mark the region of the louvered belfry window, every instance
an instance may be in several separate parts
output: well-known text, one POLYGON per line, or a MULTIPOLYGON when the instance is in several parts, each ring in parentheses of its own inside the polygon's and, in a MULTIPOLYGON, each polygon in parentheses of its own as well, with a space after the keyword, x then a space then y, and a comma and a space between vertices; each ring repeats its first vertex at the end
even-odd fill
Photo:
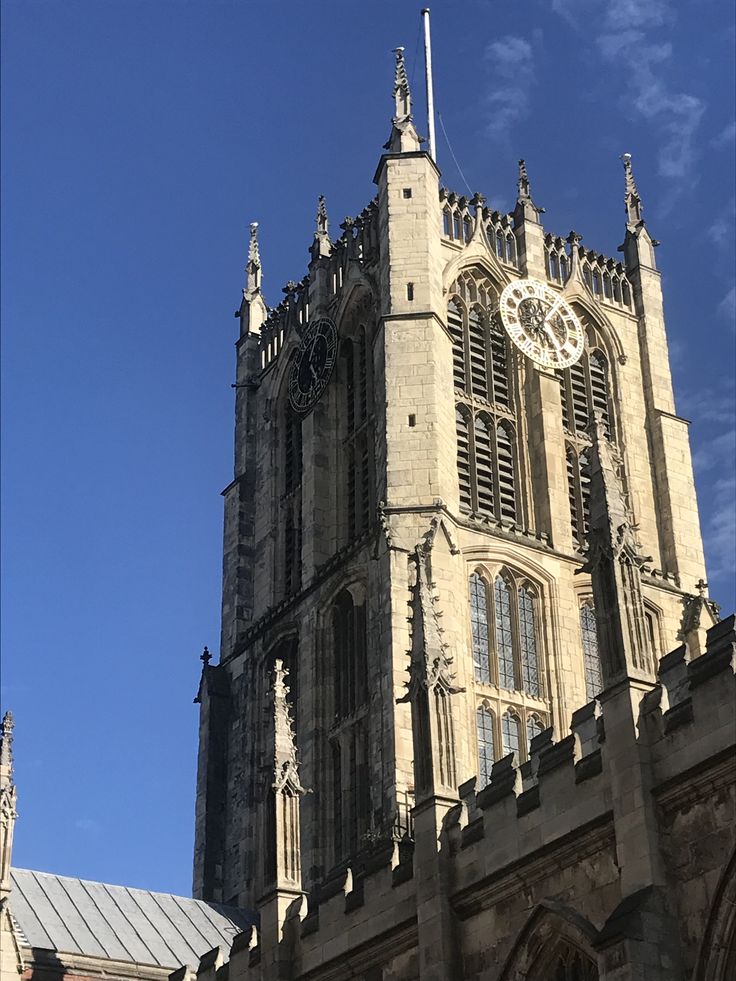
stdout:
POLYGON ((298 591, 301 586, 301 490, 303 463, 302 455, 302 418, 291 409, 286 396, 282 403, 280 424, 282 437, 282 483, 280 503, 281 513, 279 527, 279 533, 281 537, 281 581, 284 596, 288 597, 298 591))
POLYGON ((518 457, 514 400, 508 343, 498 316, 498 291, 479 270, 470 270, 463 273, 452 287, 447 316, 448 330, 452 341, 453 367, 456 407, 459 496, 461 511, 512 522, 519 519, 518 457))
POLYGON ((348 543, 368 531, 375 503, 373 499, 372 436, 372 422, 370 391, 370 357, 368 329, 363 325, 354 329, 352 336, 344 339, 341 345, 341 369, 344 373, 344 402, 340 409, 339 426, 344 427, 343 456, 345 463, 345 506, 346 536, 348 543))
POLYGON ((576 364, 557 373, 560 383, 563 428, 566 434, 565 450, 571 525, 573 543, 583 550, 587 547, 590 471, 590 442, 589 427, 596 413, 602 417, 608 439, 616 443, 616 426, 611 395, 610 365, 598 332, 589 320, 583 315, 586 339, 584 355, 576 364))

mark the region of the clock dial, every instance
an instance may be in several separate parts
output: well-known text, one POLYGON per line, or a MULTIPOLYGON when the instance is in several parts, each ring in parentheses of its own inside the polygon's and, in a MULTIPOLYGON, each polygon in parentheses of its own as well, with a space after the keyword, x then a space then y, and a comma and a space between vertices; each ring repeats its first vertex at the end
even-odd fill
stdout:
POLYGON ((579 320, 568 303, 557 293, 545 284, 533 279, 511 282, 503 290, 500 301, 500 311, 503 324, 510 338, 520 350, 538 364, 548 367, 563 368, 572 365, 581 357, 584 347, 584 336, 579 320))
POLYGON ((334 367, 337 347, 337 332, 334 322, 328 318, 319 318, 308 325, 302 337, 300 346, 292 366, 289 381, 289 397, 292 408, 297 412, 304 414, 312 409, 323 393, 328 383, 334 367))

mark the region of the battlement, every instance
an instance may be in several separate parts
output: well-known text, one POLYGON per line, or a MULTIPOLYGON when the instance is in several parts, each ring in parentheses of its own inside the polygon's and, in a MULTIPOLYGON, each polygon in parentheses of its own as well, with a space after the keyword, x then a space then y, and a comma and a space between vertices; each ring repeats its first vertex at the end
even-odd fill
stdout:
MULTIPOLYGON (((478 789, 475 777, 458 788, 458 801, 445 815, 438 850, 446 865, 450 903, 461 924, 478 916, 484 908, 519 894, 520 869, 531 895, 534 882, 570 876, 587 862, 610 862, 615 873, 618 838, 628 832, 618 826, 615 795, 621 793, 617 763, 624 754, 651 772, 651 793, 665 811, 694 800, 704 782, 720 787, 724 770, 734 767, 733 701, 736 666, 736 619, 733 615, 708 630, 705 654, 689 661, 684 645, 660 659, 657 684, 621 683, 573 713, 569 733, 556 741, 551 728, 532 739, 530 758, 519 765, 513 753, 494 763, 489 784, 478 789), (621 727, 621 706, 628 703, 635 711, 628 730, 621 727)), ((334 870, 310 895, 295 895, 282 924, 280 945, 295 977, 339 976, 329 972, 354 960, 364 968, 413 949, 417 943, 417 912, 422 870, 414 865, 417 843, 407 837, 373 842, 351 862, 334 870)), ((263 978, 263 940, 255 928, 237 936, 226 959, 217 948, 202 958, 196 972, 198 981, 247 981, 263 978)), ((602 912, 587 914, 603 928, 623 899, 619 875, 614 875, 603 894, 602 912)), ((171 981, 184 978, 181 970, 171 975, 171 981)))

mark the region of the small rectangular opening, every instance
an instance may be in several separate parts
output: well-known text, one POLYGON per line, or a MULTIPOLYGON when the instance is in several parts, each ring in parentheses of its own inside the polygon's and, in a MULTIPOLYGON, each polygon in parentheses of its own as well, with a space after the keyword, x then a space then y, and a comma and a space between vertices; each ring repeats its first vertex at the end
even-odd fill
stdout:
POLYGON ((413 301, 414 297, 414 283, 407 283, 407 301, 413 301))
POLYGON ((408 419, 408 424, 410 428, 411 428, 415 427, 416 423, 416 415, 414 414, 409 414, 408 419))
POLYGON ((403 188, 403 192, 402 190, 404 200, 405 199, 409 199, 412 198, 412 189, 410 188, 403 188))

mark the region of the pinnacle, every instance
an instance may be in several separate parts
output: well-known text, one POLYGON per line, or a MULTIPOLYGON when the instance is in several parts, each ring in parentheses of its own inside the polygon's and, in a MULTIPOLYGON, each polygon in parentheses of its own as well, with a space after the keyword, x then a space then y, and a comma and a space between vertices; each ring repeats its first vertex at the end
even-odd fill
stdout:
POLYGON ((630 153, 623 153, 621 157, 625 172, 625 207, 629 224, 634 225, 641 223, 643 220, 642 216, 643 208, 634 177, 631 161, 632 157, 630 153))
POLYGON ((400 46, 395 49, 396 60, 394 86, 393 93, 395 101, 395 120, 411 118, 412 113, 410 88, 404 58, 404 48, 400 46))

